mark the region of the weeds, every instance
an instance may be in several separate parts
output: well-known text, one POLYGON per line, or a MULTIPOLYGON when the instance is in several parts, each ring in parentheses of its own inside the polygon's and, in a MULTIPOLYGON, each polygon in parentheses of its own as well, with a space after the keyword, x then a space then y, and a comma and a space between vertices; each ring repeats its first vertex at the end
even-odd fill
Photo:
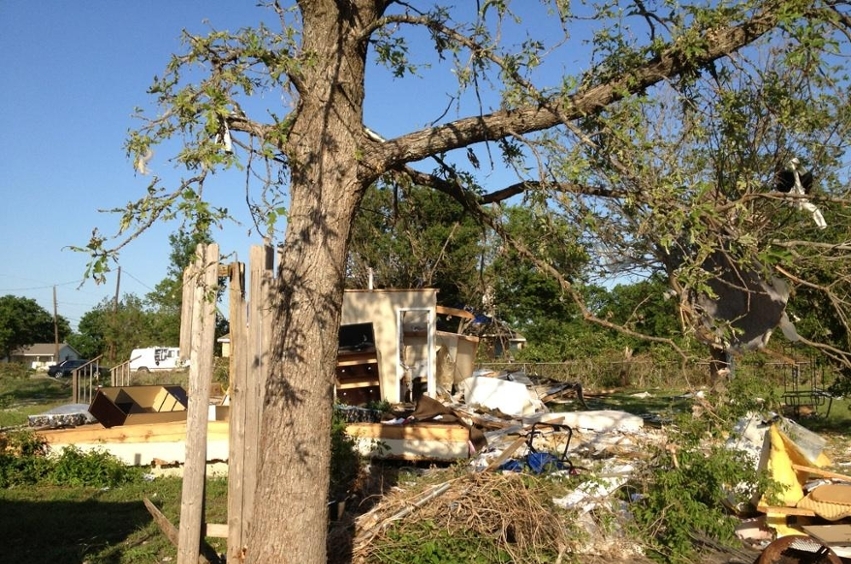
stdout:
POLYGON ((24 485, 31 486, 60 486, 109 488, 139 481, 142 475, 141 469, 137 467, 127 467, 119 459, 103 451, 83 452, 74 447, 65 448, 60 454, 51 457, 47 444, 33 433, 23 431, 7 435, 3 441, 3 451, 0 455, 0 489, 24 485))

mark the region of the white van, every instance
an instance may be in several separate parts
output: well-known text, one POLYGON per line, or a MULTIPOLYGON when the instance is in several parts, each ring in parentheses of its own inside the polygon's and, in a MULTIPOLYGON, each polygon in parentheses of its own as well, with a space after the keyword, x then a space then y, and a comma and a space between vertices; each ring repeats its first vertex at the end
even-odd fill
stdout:
POLYGON ((131 354, 129 367, 131 372, 145 372, 163 370, 172 370, 186 368, 188 365, 188 361, 181 361, 178 347, 151 347, 147 348, 134 349, 131 354))

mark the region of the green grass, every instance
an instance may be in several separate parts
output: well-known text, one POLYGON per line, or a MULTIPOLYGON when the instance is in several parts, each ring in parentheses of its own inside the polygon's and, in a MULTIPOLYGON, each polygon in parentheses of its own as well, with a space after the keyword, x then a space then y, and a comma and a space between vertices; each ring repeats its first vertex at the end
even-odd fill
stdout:
POLYGON ((69 403, 71 399, 71 390, 70 383, 66 380, 59 380, 45 376, 28 376, 23 378, 0 377, 0 428, 25 424, 28 416, 41 413, 55 407, 69 403))
MULTIPOLYGON (((159 530, 141 500, 148 497, 175 526, 179 526, 181 483, 180 478, 159 478, 152 481, 106 490, 87 488, 22 487, 0 490, 0 529, 5 532, 3 561, 34 564, 149 564, 176 559, 176 549, 159 530)), ((206 520, 212 523, 226 523, 227 480, 222 478, 207 479, 206 520)), ((206 539, 219 554, 226 552, 226 539, 206 539)))
MULTIPOLYGON (((160 478, 109 489, 82 487, 18 486, 0 490, 0 528, 5 534, 3 561, 37 564, 148 564, 176 561, 176 549, 160 531, 143 504, 145 497, 154 502, 175 526, 179 526, 181 480, 177 478, 160 478)), ((10 376, 0 371, 0 426, 25 425, 27 416, 70 402, 70 387, 67 381, 59 381, 46 377, 10 376)), ((644 417, 655 416, 663 420, 676 413, 687 411, 692 404, 680 391, 667 389, 633 389, 601 394, 586 394, 588 409, 609 409, 622 410, 644 417)), ((826 408, 820 408, 820 416, 798 420, 801 424, 825 437, 831 447, 834 462, 846 461, 851 455, 847 450, 847 431, 851 426, 850 401, 834 400, 829 414, 825 416, 826 408)), ((208 479, 205 500, 206 521, 212 523, 227 523, 227 480, 222 478, 208 479)), ((226 539, 206 539, 218 553, 225 553, 226 539)), ((553 409, 566 410, 579 409, 574 402, 553 409)), ((162 374, 152 380, 137 383, 163 383, 162 374)))

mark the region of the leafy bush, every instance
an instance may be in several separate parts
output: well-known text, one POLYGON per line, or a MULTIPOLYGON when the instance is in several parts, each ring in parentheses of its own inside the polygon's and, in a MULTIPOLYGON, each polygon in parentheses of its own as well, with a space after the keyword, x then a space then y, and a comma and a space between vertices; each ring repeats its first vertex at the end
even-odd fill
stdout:
MULTIPOLYGON (((631 505, 638 535, 643 538, 661 562, 689 562, 694 550, 694 533, 706 535, 724 544, 733 543, 735 526, 738 522, 725 508, 722 501, 737 492, 746 498, 752 493, 767 488, 766 478, 758 476, 751 462, 741 453, 721 447, 714 447, 706 451, 691 449, 675 451, 663 450, 656 453, 652 472, 642 476, 641 482, 634 482, 639 501, 631 505)), ((747 499, 734 499, 730 499, 734 505, 747 499)))
POLYGON ((38 439, 33 433, 20 432, 3 436, 0 455, 0 487, 6 488, 18 485, 34 485, 42 482, 50 472, 51 465, 47 455, 48 450, 45 441, 38 439))
POLYGON ((354 439, 345 433, 346 425, 345 419, 338 411, 334 410, 331 433, 331 461, 330 476, 329 499, 339 501, 345 499, 354 486, 360 473, 361 467, 361 457, 358 451, 354 439))
POLYGON ((75 447, 71 446, 65 448, 60 456, 53 463, 50 473, 46 479, 56 485, 96 487, 115 487, 136 481, 141 478, 141 469, 137 467, 128 467, 114 456, 104 451, 99 450, 84 452, 75 447))
POLYGON ((84 452, 74 447, 67 447, 57 456, 50 456, 47 444, 41 439, 31 432, 20 432, 8 435, 4 438, 3 449, 0 455, 0 487, 7 488, 22 485, 55 485, 59 486, 114 487, 140 480, 143 471, 139 468, 126 466, 118 459, 112 455, 103 451, 84 452))
POLYGON ((752 411, 758 411, 773 402, 771 394, 758 379, 737 378, 728 383, 728 389, 696 401, 690 413, 682 413, 676 420, 676 425, 668 429, 668 443, 655 452, 646 472, 636 477, 628 491, 639 499, 631 507, 635 522, 637 535, 643 538, 660 561, 675 563, 688 562, 693 554, 695 532, 710 537, 722 543, 733 543, 736 520, 724 504, 735 506, 748 502, 755 494, 776 492, 776 486, 767 475, 760 474, 744 453, 727 448, 719 442, 737 419, 752 411))
POLYGON ((33 371, 24 364, 15 362, 8 363, 0 363, 0 379, 20 379, 29 378, 33 371))

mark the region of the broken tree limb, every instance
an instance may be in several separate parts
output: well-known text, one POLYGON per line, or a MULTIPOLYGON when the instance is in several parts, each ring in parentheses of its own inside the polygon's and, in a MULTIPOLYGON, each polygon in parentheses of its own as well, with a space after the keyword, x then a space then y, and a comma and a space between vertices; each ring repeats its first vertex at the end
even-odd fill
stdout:
POLYGON ((357 534, 353 542, 355 546, 368 542, 379 532, 389 524, 408 515, 429 501, 435 499, 449 490, 452 482, 445 482, 435 487, 428 493, 412 504, 405 507, 393 514, 357 534))
MULTIPOLYGON (((146 497, 143 501, 147 509, 160 529, 169 541, 177 548, 179 539, 179 532, 177 527, 173 525, 163 513, 146 497)), ((211 561, 203 554, 199 554, 197 560, 198 564, 211 564, 211 561)), ((215 555, 215 550, 202 542, 201 548, 203 552, 211 552, 215 555)), ((218 557, 214 561, 218 562, 218 557)))

